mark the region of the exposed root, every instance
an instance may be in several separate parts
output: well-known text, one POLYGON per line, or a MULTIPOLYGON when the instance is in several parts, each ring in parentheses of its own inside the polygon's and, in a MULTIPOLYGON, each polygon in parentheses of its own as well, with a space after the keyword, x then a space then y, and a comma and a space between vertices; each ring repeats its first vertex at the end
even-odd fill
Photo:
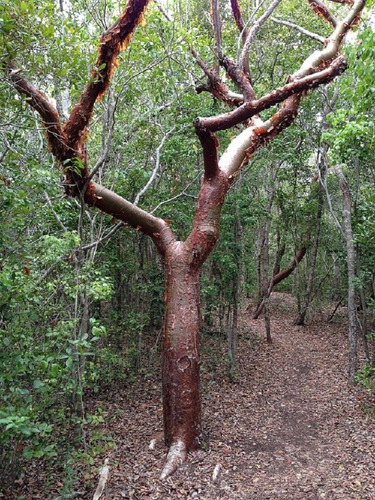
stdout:
POLYGON ((186 445, 180 439, 171 445, 168 453, 166 463, 161 474, 160 479, 163 480, 172 475, 185 460, 187 455, 186 445))

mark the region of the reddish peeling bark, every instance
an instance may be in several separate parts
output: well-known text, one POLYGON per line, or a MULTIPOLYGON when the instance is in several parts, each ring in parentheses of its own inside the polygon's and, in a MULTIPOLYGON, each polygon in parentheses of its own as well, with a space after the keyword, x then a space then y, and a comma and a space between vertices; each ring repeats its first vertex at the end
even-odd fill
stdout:
POLYGON ((193 263, 191 254, 182 242, 177 242, 167 252, 165 257, 166 281, 165 301, 166 305, 163 344, 163 362, 162 366, 164 427, 165 431, 165 442, 168 447, 172 447, 171 455, 163 472, 164 476, 170 475, 184 459, 187 452, 197 447, 201 428, 200 358, 200 309, 199 268, 193 263))
POLYGON ((118 64, 117 59, 120 51, 126 48, 130 41, 132 34, 142 19, 145 9, 151 0, 133 0, 128 2, 127 8, 112 27, 102 36, 99 46, 99 51, 95 66, 92 72, 90 81, 86 86, 79 101, 74 108, 64 128, 69 147, 74 151, 79 153, 83 144, 86 140, 87 132, 86 128, 91 118, 95 102, 105 93, 108 88, 112 74, 118 64))
POLYGON ((232 61, 226 56, 222 56, 220 60, 220 64, 225 68, 228 74, 232 80, 241 91, 243 95, 245 103, 256 99, 255 93, 250 81, 248 74, 240 68, 239 68, 237 64, 232 61))
POLYGON ((197 86, 195 90, 198 94, 206 91, 211 93, 215 98, 224 102, 228 105, 232 107, 241 105, 243 102, 243 96, 236 96, 235 94, 231 93, 229 87, 221 79, 217 72, 207 66, 203 60, 200 57, 197 52, 193 48, 192 54, 203 71, 209 80, 207 84, 197 86))
POLYGON ((166 273, 166 281, 165 302, 166 306, 163 341, 163 361, 162 368, 165 441, 170 450, 161 477, 163 479, 172 474, 185 459, 187 453, 198 446, 201 427, 200 351, 200 282, 199 273, 202 265, 215 245, 219 234, 219 225, 221 210, 230 182, 226 175, 218 171, 211 177, 205 177, 200 192, 192 231, 185 242, 175 242, 167 247, 164 258, 166 273))
POLYGON ((231 4, 232 12, 234 18, 237 26, 242 36, 243 41, 245 41, 247 36, 247 30, 244 22, 242 17, 240 7, 238 3, 238 0, 231 0, 231 4))
POLYGON ((53 155, 61 161, 64 161, 67 157, 67 153, 66 138, 61 125, 59 115, 57 111, 46 96, 42 92, 38 90, 30 83, 24 79, 18 70, 14 70, 11 65, 6 65, 5 69, 15 89, 22 95, 26 96, 28 104, 39 114, 42 120, 48 142, 49 147, 53 155))
POLYGON ((328 9, 323 3, 318 0, 308 0, 309 5, 313 8, 314 12, 320 17, 324 18, 327 22, 331 24, 331 26, 336 27, 337 23, 337 22, 331 13, 328 9))

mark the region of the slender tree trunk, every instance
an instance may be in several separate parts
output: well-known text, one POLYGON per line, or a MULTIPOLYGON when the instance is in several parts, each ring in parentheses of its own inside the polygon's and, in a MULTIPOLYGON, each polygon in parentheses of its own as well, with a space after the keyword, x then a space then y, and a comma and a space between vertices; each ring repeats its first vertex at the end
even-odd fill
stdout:
MULTIPOLYGON (((367 320, 367 308, 366 299, 364 291, 363 286, 361 286, 359 292, 360 305, 361 311, 358 318, 358 322, 360 327, 361 332, 364 351, 366 357, 366 361, 370 364, 371 360, 367 336, 368 331, 367 320)), ((357 245, 356 252, 356 271, 358 277, 361 273, 360 258, 358 246, 357 245)))
POLYGON ((264 229, 264 238, 261 258, 262 260, 262 292, 264 307, 264 317, 265 323, 266 337, 267 343, 272 344, 271 329, 270 321, 269 302, 269 297, 270 293, 269 286, 268 274, 269 270, 269 235, 271 223, 271 215, 272 201, 270 201, 269 206, 268 217, 264 229))
POLYGON ((356 295, 354 283, 355 279, 355 260, 356 260, 351 221, 351 195, 347 181, 343 173, 337 165, 334 169, 339 179, 340 186, 343 196, 343 202, 344 206, 343 211, 343 217, 347 254, 348 289, 348 309, 349 331, 349 382, 353 385, 355 382, 355 375, 358 366, 357 349, 356 306, 356 295))
POLYGON ((275 256, 274 261, 274 263, 272 275, 275 276, 280 272, 280 267, 282 258, 285 252, 285 248, 286 246, 284 241, 281 245, 281 237, 279 229, 276 229, 277 233, 277 247, 275 256))
POLYGON ((311 262, 309 267, 309 271, 306 290, 303 303, 301 309, 297 318, 295 322, 296 325, 304 325, 306 316, 312 297, 313 288, 315 273, 316 264, 318 252, 319 244, 320 231, 321 227, 321 222, 323 210, 323 188, 319 183, 318 192, 318 209, 316 219, 316 225, 314 238, 312 250, 312 255, 311 262))
POLYGON ((233 288, 233 306, 232 319, 230 327, 228 331, 228 346, 229 368, 229 377, 231 381, 234 381, 236 377, 236 359, 238 339, 238 303, 239 281, 237 276, 234 281, 233 288))
MULTIPOLYGON (((230 328, 228 330, 228 346, 229 368, 229 378, 233 381, 236 376, 236 359, 238 340, 238 321, 240 297, 241 281, 241 277, 243 274, 243 240, 242 236, 243 232, 238 204, 236 204, 234 231, 235 250, 236 264, 236 271, 233 280, 233 286, 232 290, 233 294, 233 308, 230 328)), ((237 183, 237 190, 239 187, 237 183)))

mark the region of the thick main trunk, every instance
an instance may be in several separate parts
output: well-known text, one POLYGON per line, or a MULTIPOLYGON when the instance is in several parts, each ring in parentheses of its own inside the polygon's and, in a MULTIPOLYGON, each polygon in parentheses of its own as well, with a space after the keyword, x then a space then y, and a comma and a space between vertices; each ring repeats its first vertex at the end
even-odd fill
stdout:
POLYGON ((166 465, 162 473, 162 479, 173 473, 185 458, 188 451, 197 448, 201 425, 201 414, 200 365, 200 306, 199 267, 194 265, 191 253, 187 251, 184 244, 177 241, 165 256, 166 276, 166 310, 163 343, 163 398, 165 437, 166 444, 170 449, 166 465))

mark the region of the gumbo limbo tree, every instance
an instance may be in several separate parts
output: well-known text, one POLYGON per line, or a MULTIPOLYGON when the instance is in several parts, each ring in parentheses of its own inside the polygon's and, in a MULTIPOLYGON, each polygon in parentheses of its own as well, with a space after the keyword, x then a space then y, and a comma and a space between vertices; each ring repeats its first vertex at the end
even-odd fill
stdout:
POLYGON ((191 231, 185 241, 179 241, 167 222, 145 211, 111 190, 95 182, 95 171, 90 172, 85 145, 95 104, 107 90, 117 63, 118 54, 127 47, 134 31, 142 19, 150 0, 128 0, 126 8, 114 25, 103 34, 99 45, 97 59, 91 77, 67 120, 63 123, 51 100, 24 78, 16 60, 2 61, 10 82, 40 116, 44 127, 51 153, 57 160, 65 176, 64 186, 67 195, 80 198, 88 205, 104 212, 149 236, 162 257, 165 268, 165 315, 162 371, 165 441, 169 451, 162 478, 172 474, 190 451, 197 447, 201 430, 200 349, 200 269, 215 245, 219 235, 220 214, 227 192, 241 169, 258 149, 265 146, 294 121, 302 99, 309 90, 330 82, 346 69, 346 59, 339 51, 346 34, 357 24, 366 0, 333 0, 342 4, 342 20, 335 19, 327 7, 318 0, 307 0, 312 9, 332 26, 331 35, 323 42, 323 48, 312 53, 293 74, 289 75, 284 86, 276 88, 266 95, 256 96, 252 82, 250 53, 256 34, 282 0, 274 0, 252 26, 245 23, 237 0, 231 0, 230 7, 238 29, 241 49, 237 60, 232 60, 224 54, 222 46, 222 29, 219 0, 210 0, 217 64, 213 69, 203 61, 193 48, 192 54, 207 78, 207 84, 197 88, 198 92, 207 91, 228 106, 228 112, 213 117, 198 117, 193 124, 200 142, 203 156, 204 171, 191 231), (237 134, 226 149, 220 153, 216 132, 233 128, 237 134), (230 86, 220 78, 219 67, 224 69, 231 81, 230 86), (278 105, 269 119, 262 119, 262 112, 278 105))

